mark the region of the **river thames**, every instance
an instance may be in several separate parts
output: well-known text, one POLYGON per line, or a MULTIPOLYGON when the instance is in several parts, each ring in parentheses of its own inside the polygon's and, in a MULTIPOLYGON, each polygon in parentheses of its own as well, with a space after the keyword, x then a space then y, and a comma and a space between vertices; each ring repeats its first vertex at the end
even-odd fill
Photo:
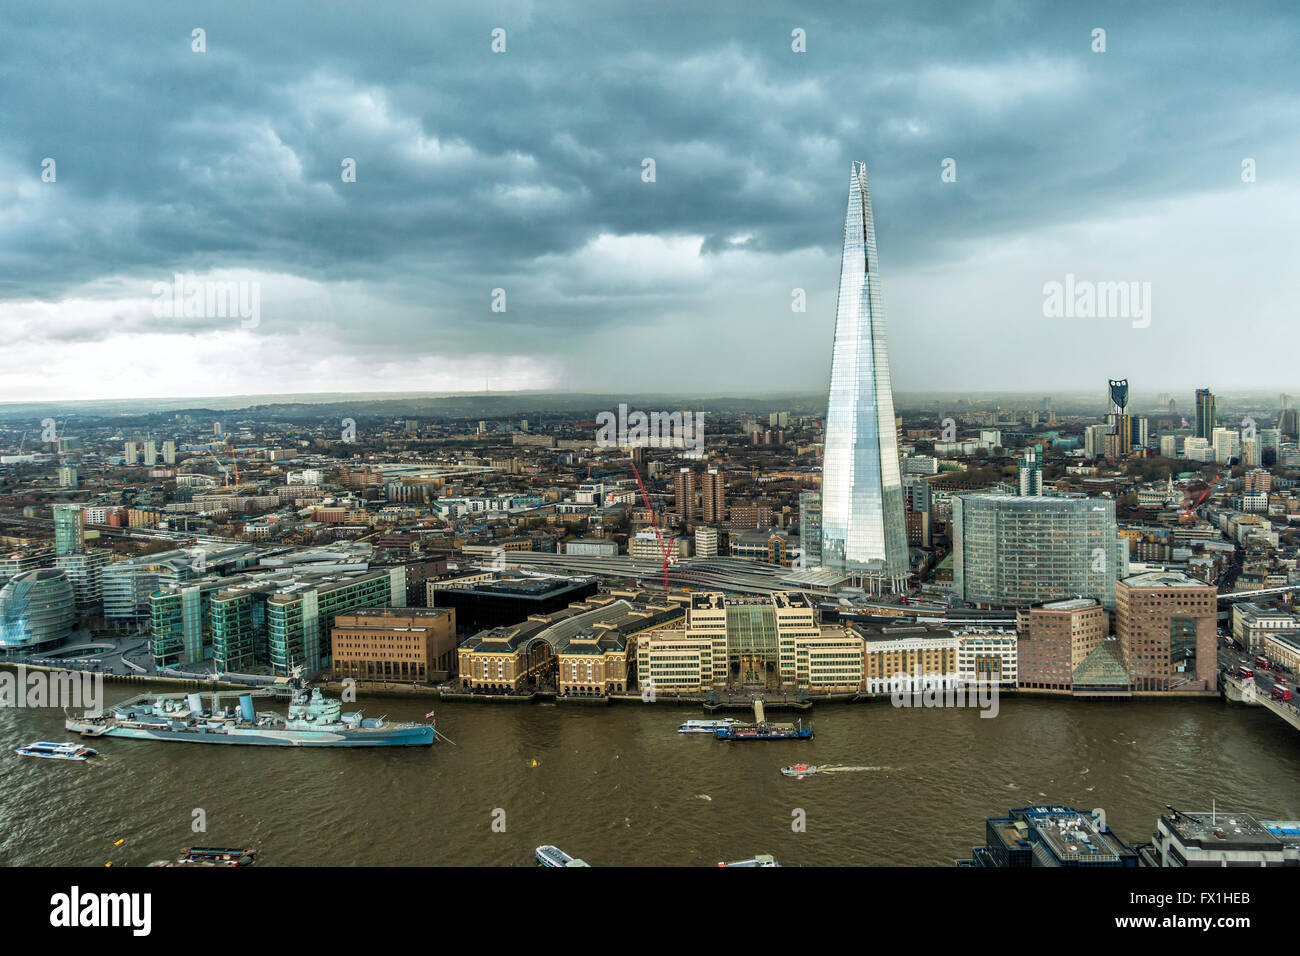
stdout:
MULTIPOLYGON (((219 746, 112 739, 88 741, 101 755, 81 764, 18 757, 11 748, 36 740, 69 740, 59 710, 0 709, 5 755, 0 862, 9 865, 137 865, 173 856, 189 844, 256 847, 260 865, 533 865, 533 848, 550 842, 594 865, 709 865, 771 852, 783 865, 950 865, 983 842, 985 818, 1038 802, 1104 809, 1110 826, 1128 843, 1147 842, 1166 803, 1185 810, 1246 810, 1266 819, 1300 819, 1300 737, 1267 711, 1210 700, 1108 702, 1004 695, 992 720, 971 709, 903 709, 883 702, 817 706, 813 741, 733 743, 675 733, 682 720, 706 716, 697 709, 665 703, 601 707, 448 703, 362 696, 358 704, 368 715, 420 721, 436 705, 438 730, 452 740, 429 748, 313 749, 219 746), (780 767, 798 762, 843 768, 802 779, 782 777, 780 767), (191 829, 200 809, 207 832, 191 829)), ((139 691, 108 684, 109 704, 139 691)))

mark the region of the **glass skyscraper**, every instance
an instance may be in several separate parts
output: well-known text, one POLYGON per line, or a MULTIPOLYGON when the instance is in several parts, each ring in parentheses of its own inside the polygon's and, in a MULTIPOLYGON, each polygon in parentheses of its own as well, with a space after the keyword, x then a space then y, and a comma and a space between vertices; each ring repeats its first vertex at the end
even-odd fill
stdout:
POLYGON ((893 398, 884 330, 884 313, 876 253, 876 241, 865 163, 852 163, 837 305, 825 442, 822 497, 822 564, 860 579, 872 589, 904 590, 910 572, 893 398))

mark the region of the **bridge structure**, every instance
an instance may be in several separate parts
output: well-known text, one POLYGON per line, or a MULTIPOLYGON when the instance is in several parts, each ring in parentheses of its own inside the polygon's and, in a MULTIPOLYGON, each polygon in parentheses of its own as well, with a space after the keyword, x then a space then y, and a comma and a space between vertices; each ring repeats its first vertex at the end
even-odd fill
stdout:
POLYGON ((1218 594, 1218 601, 1220 605, 1229 605, 1245 601, 1254 601, 1259 599, 1300 592, 1300 583, 1281 586, 1236 592, 1226 592, 1218 594))
POLYGON ((1257 688, 1253 680, 1244 680, 1229 672, 1225 672, 1220 676, 1224 683, 1225 696, 1228 700, 1245 704, 1264 707, 1282 719, 1294 729, 1300 732, 1300 711, 1296 707, 1294 701, 1286 702, 1273 699, 1267 691, 1257 688))

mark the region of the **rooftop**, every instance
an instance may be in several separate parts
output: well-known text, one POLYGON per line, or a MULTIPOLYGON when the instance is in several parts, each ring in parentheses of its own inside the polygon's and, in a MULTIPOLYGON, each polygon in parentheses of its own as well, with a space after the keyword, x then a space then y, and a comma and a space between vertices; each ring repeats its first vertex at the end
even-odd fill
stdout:
POLYGON ((1179 571, 1170 571, 1147 572, 1121 579, 1121 583, 1129 588, 1211 588, 1212 586, 1203 581, 1179 571))

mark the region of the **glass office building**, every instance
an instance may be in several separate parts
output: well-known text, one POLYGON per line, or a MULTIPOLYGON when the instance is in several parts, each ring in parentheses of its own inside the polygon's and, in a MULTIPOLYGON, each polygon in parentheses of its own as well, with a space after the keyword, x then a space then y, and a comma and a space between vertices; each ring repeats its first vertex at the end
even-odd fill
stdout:
POLYGON ((8 581, 0 591, 0 648, 28 652, 50 648, 64 642, 72 632, 76 615, 75 595, 66 575, 61 570, 41 569, 20 574, 8 581))
POLYGON ((1115 580, 1128 574, 1128 542, 1118 537, 1112 499, 966 494, 953 498, 954 588, 962 600, 981 606, 1020 607, 1077 597, 1092 597, 1108 609, 1115 609, 1115 580))
POLYGON ((838 296, 823 463, 821 561, 824 566, 844 572, 875 590, 904 590, 910 573, 893 398, 884 330, 884 313, 876 253, 876 240, 865 163, 855 162, 851 171, 838 296))

